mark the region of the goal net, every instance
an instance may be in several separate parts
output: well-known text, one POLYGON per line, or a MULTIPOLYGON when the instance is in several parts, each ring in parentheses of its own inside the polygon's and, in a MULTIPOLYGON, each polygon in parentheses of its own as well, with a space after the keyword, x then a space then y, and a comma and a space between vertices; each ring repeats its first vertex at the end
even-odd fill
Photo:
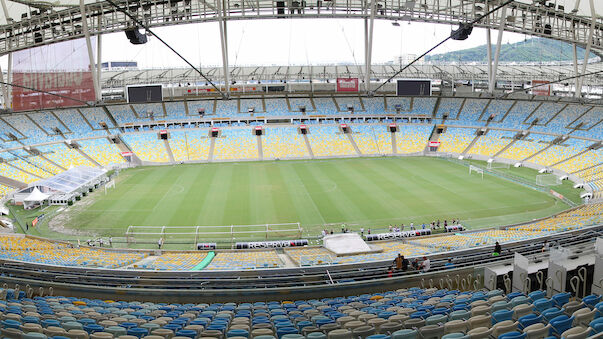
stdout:
POLYGON ((481 175, 482 180, 484 175, 483 169, 480 168, 472 165, 470 165, 469 168, 469 173, 470 175, 475 173, 476 174, 481 175))
POLYGON ((112 180, 108 182, 104 185, 105 196, 107 193, 108 189, 114 189, 115 187, 115 182, 116 181, 112 180))
POLYGON ((510 169, 510 165, 509 163, 495 162, 494 161, 488 163, 487 169, 491 170, 492 169, 510 169))
POLYGON ((157 244, 160 238, 165 245, 169 243, 176 244, 196 244, 200 242, 232 243, 236 242, 274 240, 278 240, 301 239, 303 230, 300 223, 285 223, 283 224, 241 225, 217 226, 129 226, 125 234, 126 239, 128 244, 157 244))
POLYGON ((555 186, 563 184, 561 180, 557 175, 553 174, 542 174, 536 176, 536 184, 540 186, 555 186))

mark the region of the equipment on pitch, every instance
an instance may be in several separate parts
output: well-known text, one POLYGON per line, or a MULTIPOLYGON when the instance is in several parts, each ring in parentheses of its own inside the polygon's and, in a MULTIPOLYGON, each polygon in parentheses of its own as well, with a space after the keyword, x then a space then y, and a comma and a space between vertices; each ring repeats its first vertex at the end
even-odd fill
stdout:
POLYGON ((562 180, 557 175, 553 174, 542 174, 536 176, 536 184, 540 186, 555 186, 560 185, 562 184, 562 180))
POLYGON ((484 176, 484 172, 481 168, 471 165, 469 167, 469 173, 470 175, 474 173, 481 174, 482 180, 484 176))

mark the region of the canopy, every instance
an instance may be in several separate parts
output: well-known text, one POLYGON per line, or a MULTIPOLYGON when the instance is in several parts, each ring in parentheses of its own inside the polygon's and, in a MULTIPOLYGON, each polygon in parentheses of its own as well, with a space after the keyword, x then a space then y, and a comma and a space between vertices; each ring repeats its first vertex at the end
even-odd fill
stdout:
POLYGON ((34 188, 34 189, 30 195, 24 199, 24 202, 29 202, 33 203, 37 202, 41 202, 49 198, 49 195, 46 194, 41 192, 38 188, 34 188))

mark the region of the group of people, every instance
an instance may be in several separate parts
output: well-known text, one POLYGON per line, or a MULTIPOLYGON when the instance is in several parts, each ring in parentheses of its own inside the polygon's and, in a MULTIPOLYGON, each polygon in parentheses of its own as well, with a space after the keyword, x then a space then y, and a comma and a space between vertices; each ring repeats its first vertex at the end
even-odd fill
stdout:
MULTIPOLYGON (((443 221, 443 224, 439 219, 433 221, 429 224, 429 228, 434 229, 438 229, 442 227, 442 224, 445 229, 449 224, 447 219, 443 221)), ((403 223, 399 225, 394 225, 390 224, 389 227, 389 232, 391 233, 395 233, 404 231, 405 226, 403 223)), ((450 225, 457 225, 459 224, 459 220, 457 219, 452 219, 450 223, 450 225)), ((413 222, 409 223, 410 230, 416 230, 416 228, 413 222)), ((427 226, 424 222, 421 226, 421 229, 425 229, 428 227, 427 226)))
POLYGON ((396 270, 397 271, 408 271, 409 269, 420 270, 423 272, 429 271, 431 267, 430 259, 425 256, 424 255, 423 260, 420 264, 417 258, 416 258, 411 262, 402 255, 398 253, 398 255, 393 262, 393 266, 390 267, 390 271, 396 270))

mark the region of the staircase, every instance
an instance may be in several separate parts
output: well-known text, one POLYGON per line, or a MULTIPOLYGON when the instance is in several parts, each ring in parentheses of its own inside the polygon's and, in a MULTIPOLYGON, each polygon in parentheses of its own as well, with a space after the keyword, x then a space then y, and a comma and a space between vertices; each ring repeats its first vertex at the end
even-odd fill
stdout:
POLYGON ((547 150, 551 147, 555 145, 556 144, 551 143, 550 144, 537 152, 529 156, 521 161, 522 162, 526 162, 533 158, 539 154, 547 150))
POLYGON ((174 163, 175 162, 172 150, 167 139, 163 139, 164 146, 169 157, 170 161, 170 162, 174 163))
POLYGON ((481 135, 476 135, 469 145, 465 148, 465 150, 461 153, 463 156, 467 154, 474 145, 479 139, 482 136, 481 135))
POLYGON ((79 148, 75 148, 76 151, 85 158, 93 164, 98 167, 102 167, 103 166, 94 159, 87 154, 82 150, 79 148))
POLYGON ((215 142, 216 138, 212 137, 211 140, 209 152, 208 156, 208 160, 209 162, 213 161, 215 145, 215 142))
POLYGON ((263 160, 263 152, 262 137, 259 135, 256 136, 257 140, 258 156, 259 160, 263 160))
POLYGON ((391 142, 392 154, 398 154, 397 145, 397 138, 396 133, 390 133, 391 135, 391 142))
POLYGON ((353 137, 351 133, 347 133, 346 135, 348 139, 353 147, 357 155, 362 155, 362 154, 359 149, 353 138, 353 137))
POLYGON ((314 158, 314 154, 311 147, 309 140, 306 134, 303 134, 303 137, 309 154, 311 158, 314 158))

